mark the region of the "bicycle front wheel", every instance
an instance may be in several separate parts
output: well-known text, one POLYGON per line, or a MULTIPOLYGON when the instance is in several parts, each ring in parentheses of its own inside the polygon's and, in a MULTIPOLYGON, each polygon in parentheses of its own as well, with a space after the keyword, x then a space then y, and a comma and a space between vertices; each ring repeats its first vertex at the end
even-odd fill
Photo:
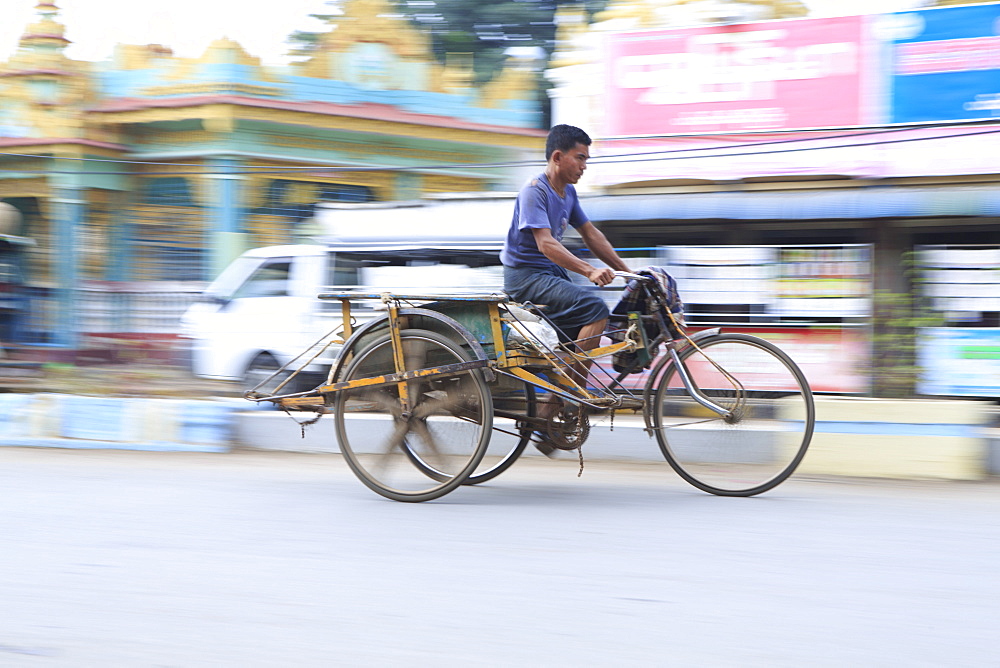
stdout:
MULTIPOLYGON (((338 391, 334 396, 335 428, 341 452, 350 467, 363 483, 376 492, 390 499, 415 502, 437 498, 457 488, 478 466, 488 448, 492 425, 492 400, 481 369, 474 369, 413 380, 406 383, 409 411, 403 411, 399 382, 338 391)), ((411 329, 401 331, 400 342, 405 370, 409 371, 439 367, 470 361, 471 357, 458 344, 435 332, 411 329)), ((352 381, 377 378, 395 372, 392 341, 387 333, 356 353, 339 380, 352 381)))
POLYGON ((813 398, 806 379, 794 361, 774 345, 759 338, 742 334, 724 333, 698 342, 698 349, 689 346, 679 356, 682 364, 700 392, 712 402, 728 410, 728 415, 722 416, 696 402, 687 391, 674 364, 668 364, 656 390, 653 409, 657 440, 666 459, 681 477, 699 489, 723 496, 751 496, 772 489, 793 474, 806 452, 813 432, 815 417, 813 398))

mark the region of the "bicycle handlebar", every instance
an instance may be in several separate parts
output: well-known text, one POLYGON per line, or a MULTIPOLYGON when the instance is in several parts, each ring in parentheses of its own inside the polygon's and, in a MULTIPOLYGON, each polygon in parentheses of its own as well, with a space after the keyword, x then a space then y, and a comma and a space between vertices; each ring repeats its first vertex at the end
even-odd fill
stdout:
POLYGON ((650 277, 630 272, 619 271, 615 271, 614 274, 616 278, 622 278, 626 280, 636 279, 642 281, 650 280, 650 277))

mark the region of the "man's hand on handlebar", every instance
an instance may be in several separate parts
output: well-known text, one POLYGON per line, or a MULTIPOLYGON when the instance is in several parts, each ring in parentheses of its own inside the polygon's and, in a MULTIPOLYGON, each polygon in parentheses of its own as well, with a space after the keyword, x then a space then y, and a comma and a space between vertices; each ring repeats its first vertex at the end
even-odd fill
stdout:
POLYGON ((599 286, 603 286, 607 285, 617 278, 621 278, 627 281, 634 279, 641 281, 646 281, 651 280, 651 277, 630 272, 624 271, 614 271, 607 267, 599 268, 594 267, 587 277, 590 281, 599 286))
POLYGON ((615 277, 615 272, 608 267, 598 268, 594 267, 589 273, 587 277, 592 282, 598 286, 604 286, 612 282, 615 277))

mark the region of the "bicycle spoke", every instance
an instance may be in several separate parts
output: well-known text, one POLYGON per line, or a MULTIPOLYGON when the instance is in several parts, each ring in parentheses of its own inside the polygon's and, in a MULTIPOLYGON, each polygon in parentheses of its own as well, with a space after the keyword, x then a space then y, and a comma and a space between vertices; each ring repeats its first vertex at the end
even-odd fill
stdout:
POLYGON ((442 471, 446 470, 446 464, 445 457, 442 451, 434 437, 430 428, 423 420, 418 419, 411 422, 412 430, 421 440, 427 447, 427 450, 421 449, 419 455, 420 460, 432 466, 437 470, 442 471))
MULTIPOLYGON (((481 370, 472 370, 449 376, 412 380, 380 387, 379 391, 343 390, 335 395, 335 424, 342 453, 352 469, 367 486, 386 497, 404 501, 423 501, 441 496, 461 484, 483 457, 492 427, 492 404, 481 370), (401 387, 406 387, 407 405, 402 404, 401 387), (478 416, 479 420, 464 420, 463 416, 478 416), (355 410, 351 412, 341 410, 350 404, 355 410)), ((438 333, 421 330, 402 330, 399 337, 406 372, 470 361, 463 349, 438 333)), ((398 372, 391 336, 385 334, 371 340, 362 351, 351 351, 353 358, 342 376, 344 380, 366 379, 398 372)))

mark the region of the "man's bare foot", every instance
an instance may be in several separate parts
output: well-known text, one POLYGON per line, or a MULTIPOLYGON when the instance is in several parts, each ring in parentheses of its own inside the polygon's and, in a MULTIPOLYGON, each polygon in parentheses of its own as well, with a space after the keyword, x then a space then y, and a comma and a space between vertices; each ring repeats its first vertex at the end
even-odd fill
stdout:
POLYGON ((547 399, 539 401, 538 413, 538 417, 545 419, 548 419, 561 411, 565 404, 563 400, 553 395, 549 395, 547 399))
POLYGON ((532 436, 532 440, 537 450, 548 458, 556 458, 558 449, 556 447, 549 439, 547 435, 539 431, 535 431, 532 436))

